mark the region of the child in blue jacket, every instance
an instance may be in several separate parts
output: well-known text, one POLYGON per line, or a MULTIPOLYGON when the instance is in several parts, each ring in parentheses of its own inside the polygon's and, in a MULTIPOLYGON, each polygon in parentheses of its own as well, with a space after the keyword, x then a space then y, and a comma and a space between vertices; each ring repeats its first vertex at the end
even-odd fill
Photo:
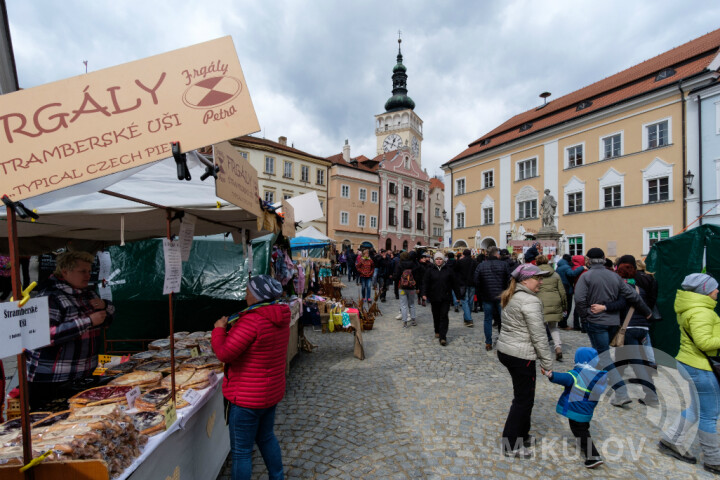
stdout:
POLYGON ((585 458, 585 467, 594 468, 602 464, 602 460, 592 441, 589 430, 591 419, 599 398, 607 385, 606 371, 596 369, 598 354, 594 348, 582 347, 575 352, 575 367, 566 373, 542 372, 554 383, 562 385, 566 388, 558 400, 556 412, 568 418, 571 431, 576 438, 581 452, 585 458))

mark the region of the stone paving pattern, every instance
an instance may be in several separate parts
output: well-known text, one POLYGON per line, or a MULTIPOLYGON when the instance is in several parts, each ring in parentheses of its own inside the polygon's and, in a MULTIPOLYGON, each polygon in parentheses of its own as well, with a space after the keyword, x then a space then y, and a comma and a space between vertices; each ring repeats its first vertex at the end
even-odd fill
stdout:
MULTIPOLYGON (((482 326, 482 313, 473 314, 475 328, 463 327, 462 314, 450 310, 449 346, 442 347, 434 337, 430 307, 418 307, 418 326, 403 330, 401 321, 394 320, 400 307, 390 291, 387 303, 379 304, 384 316, 378 319, 372 331, 363 332, 367 358, 362 362, 353 356, 353 334, 341 333, 322 334, 306 327, 306 337, 318 347, 313 354, 301 352, 292 364, 284 400, 278 405, 275 430, 282 448, 286 479, 474 479, 483 478, 518 479, 624 478, 645 479, 702 479, 715 477, 698 465, 686 464, 657 453, 658 425, 671 420, 680 407, 673 393, 663 395, 661 408, 649 409, 636 402, 624 409, 611 406, 605 396, 597 408, 590 432, 605 458, 605 464, 591 471, 584 468, 565 418, 555 413, 555 405, 563 388, 539 377, 531 433, 544 441, 535 447, 532 459, 510 459, 500 454, 499 441, 512 397, 512 386, 509 374, 499 362, 495 350, 486 352, 482 326)), ((571 369, 575 348, 590 345, 587 336, 579 332, 562 331, 565 358, 554 367, 559 371, 571 369)), ((253 479, 267 479, 266 469, 256 448, 254 456, 253 479)), ((672 392, 674 387, 663 379, 658 381, 660 392, 672 392)), ((217 480, 230 480, 228 460, 217 480)), ((352 283, 343 293, 359 297, 359 289, 352 283)), ((670 381, 678 381, 673 372, 660 367, 670 381)), ((691 453, 701 455, 696 441, 691 453)), ((685 383, 679 380, 675 388, 682 388, 685 383)))

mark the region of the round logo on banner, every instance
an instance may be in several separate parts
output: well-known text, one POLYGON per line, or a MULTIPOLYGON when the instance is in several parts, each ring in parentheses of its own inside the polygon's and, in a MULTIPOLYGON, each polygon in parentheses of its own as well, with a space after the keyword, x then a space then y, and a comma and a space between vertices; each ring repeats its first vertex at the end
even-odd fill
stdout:
POLYGON ((219 76, 204 79, 190 86, 183 94, 183 103, 189 107, 199 109, 204 109, 216 107, 227 103, 234 99, 242 90, 242 83, 236 78, 229 76, 219 76))

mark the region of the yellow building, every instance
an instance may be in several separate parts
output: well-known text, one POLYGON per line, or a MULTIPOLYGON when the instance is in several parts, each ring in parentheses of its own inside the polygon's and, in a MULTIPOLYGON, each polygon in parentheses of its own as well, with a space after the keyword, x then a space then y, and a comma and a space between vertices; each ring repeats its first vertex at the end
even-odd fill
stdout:
POLYGON ((601 247, 609 258, 625 254, 646 255, 654 241, 679 233, 687 224, 686 212, 687 190, 683 179, 687 172, 686 126, 690 91, 716 80, 719 64, 720 29, 591 85, 516 116, 470 144, 467 149, 445 164, 446 206, 450 222, 446 224, 445 239, 447 246, 487 247, 491 245, 506 246, 509 239, 524 232, 535 233, 541 228, 540 207, 546 188, 557 200, 555 223, 562 236, 560 250, 572 254, 583 254, 591 247, 601 247))
POLYGON ((349 142, 346 140, 342 153, 329 157, 331 164, 328 196, 329 200, 328 215, 328 236, 336 241, 337 245, 344 248, 351 247, 356 251, 361 243, 368 242, 377 250, 381 249, 378 245, 379 207, 380 182, 378 174, 378 162, 373 161, 364 156, 351 158, 349 142))
POLYGON ((287 137, 279 137, 278 142, 250 136, 242 136, 229 141, 236 149, 258 171, 258 185, 261 198, 267 202, 274 203, 313 191, 317 192, 318 198, 325 216, 314 221, 302 224, 301 228, 313 226, 327 236, 327 211, 328 183, 330 162, 323 158, 309 154, 287 145, 287 137))

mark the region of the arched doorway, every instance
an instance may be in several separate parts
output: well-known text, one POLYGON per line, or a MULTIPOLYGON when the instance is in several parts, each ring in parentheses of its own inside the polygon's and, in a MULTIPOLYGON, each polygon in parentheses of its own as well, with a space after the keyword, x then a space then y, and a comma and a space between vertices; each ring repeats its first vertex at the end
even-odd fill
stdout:
POLYGON ((392 248, 391 240, 392 239, 388 238, 385 243, 385 249, 387 250, 391 250, 392 248))
POLYGON ((349 239, 345 239, 342 243, 342 249, 345 250, 350 249, 352 244, 351 241, 349 239))
POLYGON ((496 241, 491 237, 487 237, 481 241, 481 248, 484 249, 488 250, 487 249, 492 246, 497 246, 496 241))
POLYGON ((467 248, 468 246, 465 240, 458 240, 453 244, 453 248, 467 248))
POLYGON ((402 249, 406 251, 408 250, 408 242, 409 241, 405 240, 402 245, 402 249))

